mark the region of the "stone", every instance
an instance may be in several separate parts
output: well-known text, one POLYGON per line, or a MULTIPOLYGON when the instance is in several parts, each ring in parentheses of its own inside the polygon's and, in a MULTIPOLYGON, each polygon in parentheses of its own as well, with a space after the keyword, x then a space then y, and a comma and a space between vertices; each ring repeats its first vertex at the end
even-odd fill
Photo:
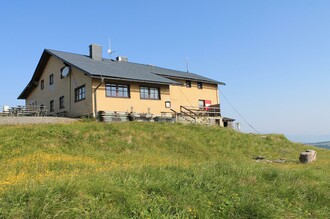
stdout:
POLYGON ((317 155, 316 151, 312 150, 306 150, 306 151, 301 153, 299 159, 301 163, 310 163, 316 160, 316 153, 317 155))

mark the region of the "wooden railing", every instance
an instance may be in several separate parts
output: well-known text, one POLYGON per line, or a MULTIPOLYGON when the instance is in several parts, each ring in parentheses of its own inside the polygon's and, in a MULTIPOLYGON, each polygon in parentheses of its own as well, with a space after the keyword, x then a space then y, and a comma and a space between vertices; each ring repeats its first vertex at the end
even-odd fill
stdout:
POLYGON ((189 112, 190 116, 192 115, 196 117, 220 117, 221 115, 220 103, 215 105, 207 106, 203 107, 189 106, 181 106, 180 109, 181 113, 183 109, 189 112))
POLYGON ((16 106, 14 107, 4 107, 4 109, 0 116, 46 116, 48 115, 48 111, 47 111, 45 106, 16 106))
POLYGON ((184 114, 182 115, 187 116, 193 119, 196 119, 197 115, 197 114, 190 109, 188 109, 188 108, 184 106, 180 106, 180 110, 181 114, 184 114))

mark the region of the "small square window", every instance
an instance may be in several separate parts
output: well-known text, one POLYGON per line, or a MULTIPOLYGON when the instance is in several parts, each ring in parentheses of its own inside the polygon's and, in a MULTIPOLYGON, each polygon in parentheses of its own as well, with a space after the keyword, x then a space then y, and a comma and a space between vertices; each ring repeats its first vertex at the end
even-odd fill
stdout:
POLYGON ((54 77, 52 73, 49 77, 49 85, 52 85, 54 82, 54 77))
POLYGON ((171 108, 171 102, 169 101, 165 101, 165 108, 171 108))
POLYGON ((186 80, 186 87, 190 88, 191 86, 191 81, 190 80, 186 80))
POLYGON ((203 83, 201 82, 197 82, 197 88, 199 89, 203 89, 203 83))

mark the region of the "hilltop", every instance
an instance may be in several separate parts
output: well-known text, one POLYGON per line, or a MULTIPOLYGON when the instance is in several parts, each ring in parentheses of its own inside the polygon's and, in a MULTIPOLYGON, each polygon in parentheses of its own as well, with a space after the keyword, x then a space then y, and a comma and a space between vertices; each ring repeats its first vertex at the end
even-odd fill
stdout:
POLYGON ((226 128, 194 125, 151 123, 120 123, 108 124, 92 122, 76 122, 68 124, 9 125, 0 127, 0 218, 45 218, 49 217, 68 218, 243 218, 327 218, 330 214, 329 204, 330 200, 330 163, 329 159, 330 151, 290 142, 283 135, 259 135, 239 133, 226 128), (317 162, 305 165, 298 162, 299 153, 311 147, 318 152, 317 162), (270 162, 257 162, 256 156, 264 156, 270 162))

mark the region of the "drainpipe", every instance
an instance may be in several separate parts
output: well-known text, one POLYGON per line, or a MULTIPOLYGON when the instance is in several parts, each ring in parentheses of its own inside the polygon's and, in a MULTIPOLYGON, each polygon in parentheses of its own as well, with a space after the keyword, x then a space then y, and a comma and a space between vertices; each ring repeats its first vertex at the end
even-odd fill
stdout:
POLYGON ((101 76, 101 81, 96 87, 93 92, 94 94, 94 108, 93 117, 96 118, 97 112, 97 97, 96 92, 99 87, 103 84, 104 80, 103 76, 102 78, 101 76))

